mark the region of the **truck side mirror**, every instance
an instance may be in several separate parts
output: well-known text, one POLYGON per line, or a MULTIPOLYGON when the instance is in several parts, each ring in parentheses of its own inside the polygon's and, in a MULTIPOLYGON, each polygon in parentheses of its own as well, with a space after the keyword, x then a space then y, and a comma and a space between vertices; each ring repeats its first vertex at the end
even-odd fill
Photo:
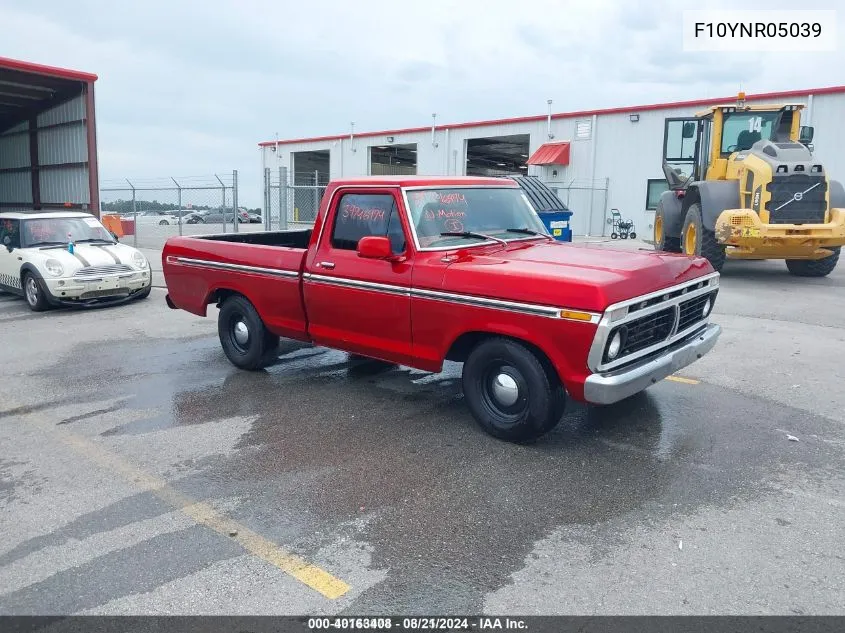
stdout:
POLYGON ((384 236, 367 236, 360 239, 358 243, 357 252, 359 257, 373 259, 393 259, 394 256, 389 238, 384 236))
POLYGON ((801 126, 799 130, 799 142, 802 144, 807 145, 812 142, 814 135, 814 126, 801 126))
POLYGON ((682 133, 682 138, 689 139, 687 138, 692 138, 695 136, 696 124, 690 121, 683 124, 682 133))

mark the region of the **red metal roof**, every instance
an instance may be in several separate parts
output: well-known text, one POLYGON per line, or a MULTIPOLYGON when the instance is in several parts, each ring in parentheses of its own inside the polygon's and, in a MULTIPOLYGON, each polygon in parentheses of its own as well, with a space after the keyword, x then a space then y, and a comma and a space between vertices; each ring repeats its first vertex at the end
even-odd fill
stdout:
POLYGON ((0 69, 14 70, 29 73, 58 78, 87 82, 94 82, 98 79, 97 75, 89 73, 44 65, 2 57, 0 57, 0 69))
POLYGON ((565 166, 569 164, 570 152, 570 143, 567 141, 559 141, 555 142, 549 142, 542 145, 530 156, 526 162, 527 165, 558 165, 565 166))
MULTIPOLYGON (((639 112, 677 108, 686 108, 736 102, 736 95, 727 97, 620 107, 577 111, 552 114, 552 119, 639 112)), ((817 95, 845 93, 845 85, 821 88, 752 94, 746 94, 746 100, 777 99, 777 100, 805 96, 809 94, 817 95)), ((545 121, 548 115, 534 115, 529 116, 441 125, 437 126, 439 130, 489 126, 517 123, 545 121)), ((259 147, 288 144, 332 141, 350 138, 347 134, 268 141, 260 142, 259 147)), ((425 132, 430 132, 431 126, 356 133, 355 138, 363 138, 425 132)))

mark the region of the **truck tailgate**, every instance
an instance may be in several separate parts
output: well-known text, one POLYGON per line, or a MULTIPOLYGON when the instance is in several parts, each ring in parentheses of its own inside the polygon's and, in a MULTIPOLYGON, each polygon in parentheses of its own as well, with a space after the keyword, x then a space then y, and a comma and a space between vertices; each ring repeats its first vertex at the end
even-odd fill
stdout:
POLYGON ((284 246, 230 242, 199 237, 174 237, 167 241, 162 253, 162 266, 170 300, 175 307, 202 316, 206 315, 207 305, 229 291, 238 293, 246 297, 255 307, 268 329, 279 336, 303 340, 307 340, 307 325, 301 290, 301 273, 307 249, 284 246))

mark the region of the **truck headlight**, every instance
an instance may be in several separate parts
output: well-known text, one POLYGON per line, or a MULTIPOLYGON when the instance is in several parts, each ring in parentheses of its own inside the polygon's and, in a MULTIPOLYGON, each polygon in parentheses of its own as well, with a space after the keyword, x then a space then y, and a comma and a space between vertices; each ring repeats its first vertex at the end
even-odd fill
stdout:
POLYGON ((149 266, 146 259, 140 252, 136 251, 133 254, 133 263, 136 268, 144 270, 149 266))
POLYGON ((63 266, 59 260, 53 259, 48 259, 45 263, 45 267, 48 273, 55 277, 59 277, 64 274, 64 270, 63 266))
POLYGON ((707 318, 710 313, 712 309, 713 305, 712 297, 708 296, 702 308, 702 318, 707 318))
POLYGON ((607 356, 609 360, 615 359, 618 355, 621 349, 622 345, 622 336, 621 332, 617 331, 612 337, 607 351, 607 356))

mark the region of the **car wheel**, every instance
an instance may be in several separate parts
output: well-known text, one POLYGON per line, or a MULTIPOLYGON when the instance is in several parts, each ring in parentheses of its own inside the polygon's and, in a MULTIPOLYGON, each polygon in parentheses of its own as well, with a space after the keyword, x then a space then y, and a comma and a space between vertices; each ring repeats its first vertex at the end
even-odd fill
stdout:
POLYGON ((218 335, 225 354, 232 364, 244 370, 255 370, 263 368, 275 359, 280 337, 269 332, 251 302, 241 295, 233 295, 224 300, 218 315, 218 335))
POLYGON ((160 226, 169 225, 169 222, 167 220, 163 220, 159 222, 159 224, 160 226))
POLYGON ((566 402, 565 390, 553 369, 523 344, 504 338, 492 338, 484 341, 474 348, 464 364, 462 379, 464 393, 468 406, 476 421, 487 433, 499 439, 516 442, 534 439, 541 436, 557 426, 563 414, 566 402))
POLYGON ((31 310, 36 312, 43 311, 49 308, 49 304, 42 281, 30 272, 25 272, 22 278, 22 283, 24 290, 25 298, 28 305, 31 310))

